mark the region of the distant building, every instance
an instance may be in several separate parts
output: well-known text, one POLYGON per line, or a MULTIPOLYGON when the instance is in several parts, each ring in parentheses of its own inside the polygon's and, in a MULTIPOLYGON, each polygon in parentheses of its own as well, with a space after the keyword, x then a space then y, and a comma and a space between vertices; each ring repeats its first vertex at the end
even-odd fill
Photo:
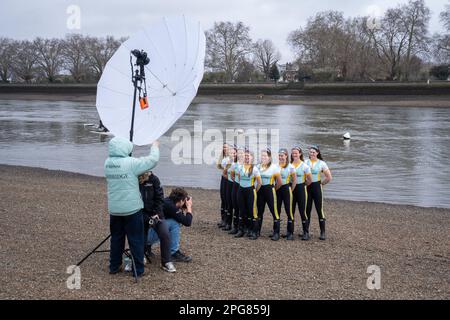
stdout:
POLYGON ((291 82, 298 81, 297 78, 298 71, 296 67, 291 63, 287 63, 285 64, 279 64, 278 66, 280 73, 281 78, 280 81, 287 82, 291 82))

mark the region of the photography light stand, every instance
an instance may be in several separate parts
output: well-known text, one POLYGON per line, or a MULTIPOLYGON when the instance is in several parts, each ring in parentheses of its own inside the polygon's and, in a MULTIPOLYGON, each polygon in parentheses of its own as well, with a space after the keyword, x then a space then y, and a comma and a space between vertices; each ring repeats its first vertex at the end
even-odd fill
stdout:
MULTIPOLYGON (((132 81, 134 88, 132 112, 130 131, 130 142, 133 142, 134 128, 135 111, 136 105, 136 98, 139 91, 139 99, 141 108, 144 109, 148 107, 145 74, 145 67, 150 61, 146 54, 143 50, 139 51, 138 49, 131 51, 130 56, 131 71, 132 77, 132 81), (136 58, 136 64, 134 65, 132 59, 134 55, 136 58), (137 66, 136 71, 134 67, 137 66), (143 93, 141 96, 141 90, 143 93)), ((103 253, 110 252, 110 250, 96 250, 100 247, 112 236, 110 234, 102 241, 89 253, 81 260, 75 266, 80 266, 86 259, 94 253, 103 253)), ((138 280, 135 264, 134 256, 130 253, 130 249, 125 249, 124 254, 131 259, 133 266, 133 274, 137 284, 138 280)), ((144 250, 145 256, 150 263, 150 258, 144 250)), ((144 239, 144 248, 145 246, 146 239, 144 239)))

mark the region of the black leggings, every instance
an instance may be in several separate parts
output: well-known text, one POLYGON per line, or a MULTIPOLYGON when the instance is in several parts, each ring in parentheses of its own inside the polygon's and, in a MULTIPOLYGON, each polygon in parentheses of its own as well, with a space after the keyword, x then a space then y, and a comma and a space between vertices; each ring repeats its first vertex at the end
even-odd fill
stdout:
POLYGON ((288 220, 287 227, 287 231, 291 233, 294 231, 294 225, 293 204, 293 196, 291 188, 289 184, 285 184, 278 189, 277 194, 277 198, 278 212, 281 212, 281 207, 283 202, 285 210, 288 220))
POLYGON ((224 221, 225 221, 226 215, 226 187, 227 179, 222 176, 221 178, 220 187, 221 208, 221 220, 224 221))
POLYGON ((311 216, 312 206, 313 200, 317 213, 318 213, 319 221, 324 221, 325 219, 325 215, 323 209, 323 194, 322 185, 320 181, 318 182, 314 182, 307 187, 307 201, 306 214, 309 222, 311 220, 311 216))
POLYGON ((296 187, 293 192, 293 213, 295 217, 295 214, 296 206, 298 206, 299 211, 302 223, 304 223, 308 220, 308 216, 306 215, 307 197, 308 191, 305 183, 300 183, 302 184, 297 184, 296 187))
POLYGON ((240 229, 242 230, 246 227, 251 228, 255 232, 257 231, 258 225, 257 199, 257 194, 254 187, 248 187, 246 188, 240 187, 238 193, 238 197, 240 217, 240 223, 241 221, 240 229), (246 221, 252 221, 252 225, 246 225, 246 221))
POLYGON ((232 203, 234 211, 233 218, 233 226, 236 228, 238 228, 239 224, 239 208, 238 197, 239 183, 235 182, 233 183, 232 192, 232 203))
POLYGON ((273 217, 274 223, 280 220, 277 201, 277 196, 275 188, 273 185, 262 185, 257 195, 257 203, 259 222, 259 228, 261 229, 263 221, 263 217, 266 204, 267 204, 271 213, 273 217))
POLYGON ((232 223, 233 213, 234 211, 232 197, 232 193, 234 182, 232 181, 227 180, 226 183, 226 221, 227 225, 231 225, 232 223))

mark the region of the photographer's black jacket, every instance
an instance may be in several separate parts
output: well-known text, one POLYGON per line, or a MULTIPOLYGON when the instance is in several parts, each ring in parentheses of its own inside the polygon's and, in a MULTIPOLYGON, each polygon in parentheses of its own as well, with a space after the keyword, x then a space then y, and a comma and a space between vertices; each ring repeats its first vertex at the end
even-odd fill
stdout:
POLYGON ((164 203, 163 207, 164 215, 166 219, 173 219, 178 222, 184 225, 185 226, 190 226, 192 222, 192 214, 190 213, 183 214, 182 210, 177 208, 173 201, 168 197, 164 199, 164 203))
POLYGON ((144 212, 151 216, 158 214, 160 218, 164 218, 163 210, 164 194, 159 178, 156 175, 152 174, 147 181, 139 185, 140 190, 143 202, 144 202, 144 212))

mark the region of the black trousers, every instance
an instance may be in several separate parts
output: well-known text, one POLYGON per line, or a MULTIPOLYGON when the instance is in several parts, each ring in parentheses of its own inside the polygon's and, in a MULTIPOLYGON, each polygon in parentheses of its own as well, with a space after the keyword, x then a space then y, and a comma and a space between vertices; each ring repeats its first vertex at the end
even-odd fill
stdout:
MULTIPOLYGON (((171 261, 170 242, 170 238, 169 229, 166 220, 162 219, 153 227, 158 236, 160 240, 160 244, 161 260, 162 266, 166 263, 171 261)), ((149 218, 148 214, 144 213, 144 239, 146 245, 147 243, 148 239, 149 227, 149 223, 148 225, 149 218)))
POLYGON ((236 228, 238 228, 239 224, 239 212, 240 212, 239 208, 238 197, 239 183, 235 182, 233 182, 232 193, 232 203, 234 212, 233 217, 233 226, 236 228))
POLYGON ((227 225, 231 225, 234 211, 232 199, 232 193, 234 182, 232 181, 227 180, 226 183, 226 208, 227 212, 226 217, 226 221, 227 225))
POLYGON ((296 207, 298 207, 302 223, 306 222, 308 219, 308 217, 306 213, 307 200, 308 190, 307 192, 307 187, 305 183, 300 183, 302 184, 297 184, 297 185, 293 192, 293 213, 295 217, 295 213, 296 207))
POLYGON ((308 223, 311 219, 311 215, 313 201, 319 218, 319 221, 325 221, 325 215, 323 209, 323 191, 321 182, 320 181, 318 182, 314 182, 310 184, 307 188, 307 199, 306 214, 308 218, 308 223))
POLYGON ((285 184, 278 189, 277 194, 277 198, 278 212, 281 212, 281 207, 283 203, 288 220, 287 225, 287 229, 288 233, 293 233, 294 231, 294 226, 293 203, 293 196, 291 188, 289 184, 285 184))
POLYGON ((238 199, 239 203, 240 217, 241 224, 240 228, 245 229, 245 221, 252 221, 251 225, 246 226, 254 232, 258 231, 258 223, 257 200, 257 193, 255 187, 248 187, 246 188, 240 187, 238 192, 239 196, 238 199))
POLYGON ((227 179, 222 176, 221 178, 220 187, 221 206, 221 220, 224 221, 225 221, 226 217, 226 187, 227 179))
POLYGON ((257 194, 257 205, 259 221, 259 229, 261 229, 263 221, 263 217, 265 209, 266 203, 272 215, 274 222, 276 222, 280 220, 279 212, 278 209, 277 196, 275 188, 273 185, 262 185, 257 194))

